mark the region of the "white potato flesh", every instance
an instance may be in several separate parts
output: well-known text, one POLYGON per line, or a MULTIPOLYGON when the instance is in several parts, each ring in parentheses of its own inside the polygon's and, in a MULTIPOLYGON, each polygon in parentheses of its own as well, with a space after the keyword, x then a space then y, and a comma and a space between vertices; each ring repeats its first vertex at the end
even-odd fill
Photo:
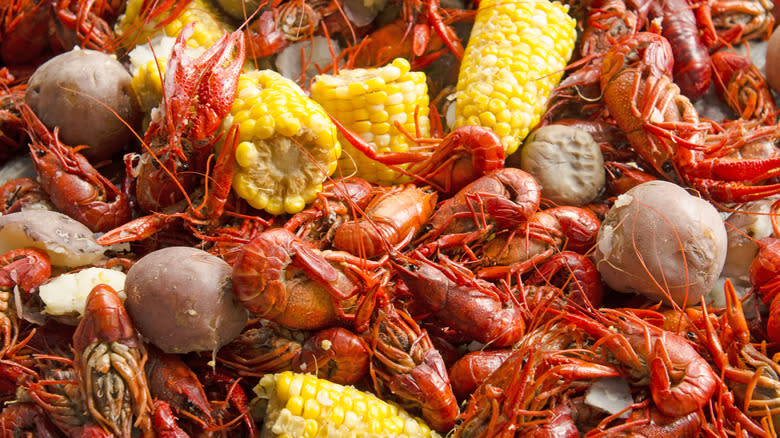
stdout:
POLYGON ((100 268, 88 268, 74 273, 62 274, 39 287, 39 295, 44 304, 43 313, 54 315, 70 315, 74 314, 83 315, 87 298, 92 289, 99 284, 107 284, 120 294, 120 298, 124 299, 124 292, 125 274, 116 270, 100 268))

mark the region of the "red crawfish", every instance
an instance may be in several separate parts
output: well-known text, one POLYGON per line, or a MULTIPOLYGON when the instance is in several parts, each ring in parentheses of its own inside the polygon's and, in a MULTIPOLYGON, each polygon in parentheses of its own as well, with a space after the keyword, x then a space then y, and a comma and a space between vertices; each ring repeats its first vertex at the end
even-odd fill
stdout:
POLYGON ((34 166, 43 190, 49 195, 50 200, 59 211, 82 223, 95 232, 103 232, 125 223, 132 217, 129 200, 121 191, 95 169, 84 156, 78 153, 78 148, 72 148, 58 141, 56 127, 54 133, 50 132, 27 105, 21 105, 20 110, 30 132, 32 139, 29 146, 34 166))
POLYGON ((239 75, 245 59, 244 41, 240 31, 224 36, 197 58, 193 60, 186 54, 186 41, 194 31, 192 22, 182 30, 177 38, 165 72, 163 87, 163 99, 158 117, 154 117, 144 136, 144 142, 147 150, 142 154, 136 170, 137 174, 135 192, 139 207, 146 212, 157 212, 175 203, 192 190, 198 176, 206 167, 206 160, 214 145, 212 137, 229 111, 236 93, 239 75), (186 167, 190 172, 182 172, 186 167))
MULTIPOLYGON (((39 204, 46 206, 50 204, 48 200, 48 196, 38 182, 31 178, 23 177, 10 180, 0 187, 0 214, 7 214, 21 211, 25 206, 39 204)), ((54 209, 52 205, 51 209, 54 209)))
POLYGON ((486 237, 491 229, 513 228, 529 219, 538 209, 541 199, 541 190, 535 179, 525 171, 515 168, 503 168, 492 172, 473 181, 461 189, 452 197, 440 203, 423 230, 423 234, 416 240, 425 254, 442 247, 461 245, 467 241, 486 237))
POLYGON ((643 18, 635 11, 627 8, 625 0, 600 0, 592 3, 587 18, 583 21, 584 27, 577 43, 577 48, 580 59, 569 64, 566 76, 551 93, 546 110, 542 118, 542 126, 566 118, 592 121, 600 119, 599 115, 603 112, 603 102, 601 101, 600 80, 603 55, 616 40, 635 32, 643 18))
MULTIPOLYGON (((155 410, 158 401, 164 401, 169 411, 172 407, 180 418, 194 421, 205 429, 214 425, 214 420, 211 414, 211 407, 201 383, 191 368, 183 361, 179 355, 165 353, 155 347, 150 347, 148 358, 144 367, 150 394, 155 400, 155 410)), ((165 411, 158 413, 161 417, 157 418, 152 413, 152 427, 157 420, 166 420, 165 411)))
POLYGON ((455 129, 442 139, 425 139, 426 144, 433 142, 435 146, 431 152, 395 152, 379 153, 374 145, 366 141, 332 117, 331 118, 338 130, 350 144, 371 159, 386 165, 401 174, 410 176, 420 183, 431 185, 445 195, 452 195, 476 179, 491 172, 502 168, 504 160, 504 148, 498 136, 489 129, 478 126, 466 125, 455 129), (410 164, 406 169, 399 167, 400 164, 410 164))
POLYGON ((602 308, 591 316, 566 311, 565 319, 597 339, 593 347, 595 352, 600 346, 611 354, 631 380, 649 385, 652 398, 661 413, 671 416, 682 416, 701 409, 714 393, 718 384, 717 376, 708 363, 685 338, 664 330, 645 321, 629 311, 616 309, 602 308))
POLYGON ((649 20, 659 20, 662 31, 661 35, 667 39, 671 47, 674 60, 673 73, 674 83, 678 85, 682 94, 691 99, 698 99, 710 88, 712 70, 708 48, 701 34, 708 31, 711 35, 715 32, 711 24, 704 21, 704 25, 700 25, 701 21, 697 19, 697 15, 686 0, 662 0, 645 2, 648 6, 647 16, 649 20))
POLYGON ((87 298, 84 315, 73 336, 74 366, 87 411, 97 423, 117 436, 129 438, 134 426, 144 430, 150 430, 151 397, 143 368, 146 357, 146 351, 117 293, 109 285, 99 284, 93 288, 87 298))
MULTIPOLYGON (((94 438, 107 438, 117 436, 110 431, 106 430, 93 419, 87 410, 85 400, 81 393, 74 369, 69 366, 62 369, 48 367, 44 371, 44 379, 36 381, 26 386, 26 392, 30 397, 48 416, 53 423, 69 438, 85 437, 94 438)), ((66 362, 72 364, 70 360, 59 357, 58 361, 66 362)))
POLYGON ((156 438, 190 438, 190 435, 179 427, 170 406, 167 402, 160 400, 155 400, 153 405, 151 422, 156 438))
MULTIPOLYGON (((241 247, 233 267, 233 288, 240 302, 255 315, 295 329, 315 330, 330 327, 344 318, 350 319, 348 312, 354 305, 361 288, 343 268, 336 267, 334 263, 347 260, 337 252, 322 252, 284 228, 265 231, 241 247)), ((372 263, 360 259, 364 266, 356 265, 357 270, 367 269, 372 263)))
POLYGON ((453 437, 495 437, 499 436, 560 437, 572 438, 580 436, 572 412, 563 407, 569 394, 574 395, 588 388, 591 380, 607 377, 614 377, 620 374, 616 368, 598 362, 585 343, 588 337, 569 329, 559 318, 553 318, 546 323, 535 327, 515 345, 512 353, 472 394, 460 417, 464 420, 454 430, 453 437))
POLYGON ((17 318, 15 305, 21 306, 21 303, 15 302, 22 298, 22 294, 14 295, 14 289, 18 287, 26 295, 45 282, 51 276, 51 264, 47 253, 33 248, 19 248, 0 255, 0 333, 2 333, 2 347, 0 347, 0 357, 5 356, 9 349, 13 348, 19 333, 19 322, 17 318), (16 299, 11 298, 16 295, 16 299))
POLYGON ((26 81, 16 77, 12 74, 6 66, 0 69, 0 164, 3 164, 15 156, 24 146, 26 139, 24 128, 24 123, 18 110, 19 105, 24 101, 27 85, 26 81))
POLYGON ((742 119, 751 119, 766 120, 771 123, 774 119, 776 110, 774 98, 764 76, 748 57, 724 50, 715 53, 712 57, 713 68, 715 75, 715 89, 721 99, 727 103, 742 119))
POLYGON ((547 284, 555 286, 561 289, 567 298, 578 305, 596 308, 601 307, 604 294, 601 277, 594 263, 584 255, 570 251, 563 251, 555 254, 532 270, 532 275, 522 283, 526 285, 542 285, 547 284))
POLYGON ((755 436, 767 437, 772 436, 772 422, 776 431, 779 421, 777 397, 780 392, 780 366, 775 359, 771 359, 752 344, 748 324, 743 311, 741 302, 731 281, 727 279, 724 285, 725 309, 717 317, 711 314, 703 301, 700 312, 687 311, 695 328, 691 330, 705 349, 715 367, 724 378, 713 399, 718 401, 711 403, 713 415, 717 420, 712 422, 733 429, 738 427, 755 436))
POLYGON ((75 46, 102 51, 111 51, 113 47, 114 34, 109 23, 114 20, 124 6, 124 2, 116 0, 101 1, 83 0, 58 0, 46 1, 24 0, 8 0, 0 9, 0 57, 5 65, 14 66, 37 63, 45 60, 48 56, 70 50, 75 46))
POLYGON ((616 43, 606 54, 603 62, 601 83, 605 101, 610 112, 638 154, 658 172, 673 181, 680 181, 698 190, 705 197, 722 202, 744 202, 780 192, 780 184, 759 185, 753 183, 775 176, 780 162, 780 156, 756 158, 733 157, 729 155, 754 142, 777 139, 778 127, 760 127, 734 124, 726 132, 714 133, 713 123, 701 122, 690 100, 679 93, 679 88, 671 81, 673 59, 669 43, 659 35, 643 31, 616 43))
POLYGON ((423 417, 433 429, 445 433, 452 429, 459 411, 456 398, 452 391, 446 367, 440 354, 427 335, 407 312, 388 303, 376 309, 368 332, 363 335, 369 347, 372 357, 370 371, 377 393, 381 394, 392 393, 402 405, 419 408, 423 417))
POLYGON ((32 436, 40 438, 56 438, 61 436, 59 431, 47 416, 45 410, 33 402, 19 402, 6 405, 0 413, 0 436, 4 437, 27 436, 32 436))
POLYGON ((442 8, 439 0, 402 0, 400 18, 381 27, 365 37, 352 49, 348 64, 358 67, 383 65, 395 58, 402 57, 409 60, 415 70, 424 68, 447 52, 451 52, 458 61, 462 58, 464 51, 462 44, 451 24, 457 21, 465 20, 473 16, 470 11, 455 9, 442 8))
POLYGON ((780 269, 780 239, 769 237, 759 240, 759 251, 750 266, 749 274, 751 283, 764 303, 769 305, 769 314, 767 320, 766 333, 767 339, 773 342, 780 342, 780 297, 780 277, 778 273, 780 269))
POLYGON ((510 346, 520 340, 525 333, 528 313, 515 296, 500 289, 491 283, 477 278, 467 269, 442 257, 438 264, 422 259, 405 266, 399 266, 398 274, 415 299, 427 305, 431 313, 444 323, 474 340, 497 347, 510 346))
POLYGON ((225 366, 236 370, 239 375, 244 376, 260 377, 265 374, 293 370, 306 373, 316 373, 318 377, 326 379, 336 383, 348 385, 356 383, 368 374, 369 353, 364 341, 352 332, 342 327, 328 328, 309 334, 294 331, 268 321, 262 321, 252 325, 219 351, 217 360, 225 366))
POLYGON ((512 353, 512 348, 502 348, 500 349, 488 349, 475 351, 468 353, 457 360, 449 369, 449 375, 453 391, 459 401, 467 400, 477 387, 481 384, 497 369, 501 366, 512 353))
MULTIPOLYGON (((560 250, 571 250, 572 252, 587 253, 595 244, 601 224, 595 214, 584 208, 569 206, 551 208, 534 213, 518 226, 501 231, 484 243, 478 253, 478 263, 482 266, 475 270, 479 277, 487 279, 495 279, 525 274, 560 250)), ((585 261, 575 263, 576 256, 570 256, 571 267, 580 271, 579 281, 586 281, 588 288, 598 295, 598 278, 594 279, 592 274, 585 275, 590 269, 585 261)), ((554 268, 554 261, 547 265, 545 273, 551 276, 565 265, 554 268)), ((564 259, 555 259, 560 263, 564 259)))
POLYGON ((360 257, 371 258, 405 247, 428 220, 433 212, 437 201, 437 194, 431 190, 407 184, 390 188, 376 195, 365 208, 365 216, 354 220, 345 221, 335 231, 333 242, 334 247, 360 257))
POLYGON ((667 416, 660 412, 658 408, 650 403, 634 403, 626 417, 609 416, 596 427, 583 436, 588 438, 605 437, 629 438, 636 437, 660 437, 673 436, 679 438, 694 438, 701 436, 703 419, 699 412, 693 412, 686 415, 676 416, 667 416))
POLYGON ((776 7, 771 0, 747 0, 743 1, 715 0, 708 3, 713 27, 721 38, 735 45, 739 44, 748 40, 756 39, 767 40, 775 26, 775 16, 772 11, 776 7))
POLYGON ((369 182, 357 177, 346 177, 333 180, 329 180, 323 184, 323 190, 317 194, 317 197, 308 208, 294 215, 285 223, 284 227, 321 250, 331 247, 335 233, 339 226, 349 219, 358 215, 360 211, 364 210, 375 194, 375 190, 369 182))

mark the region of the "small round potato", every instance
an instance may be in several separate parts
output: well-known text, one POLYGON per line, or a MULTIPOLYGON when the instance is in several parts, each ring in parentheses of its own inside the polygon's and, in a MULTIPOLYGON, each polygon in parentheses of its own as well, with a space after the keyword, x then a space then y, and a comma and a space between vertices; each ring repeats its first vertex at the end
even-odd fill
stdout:
POLYGON ((520 168, 533 175, 541 187, 542 197, 561 205, 582 206, 592 201, 605 184, 605 174, 601 150, 590 134, 580 129, 562 125, 547 125, 534 131, 525 142, 520 154, 520 168))
POLYGON ((196 351, 215 351, 229 342, 239 334, 247 323, 248 317, 246 309, 239 303, 232 290, 232 268, 223 260, 202 250, 188 247, 168 247, 150 253, 138 260, 127 273, 125 288, 127 298, 125 305, 137 329, 143 337, 167 353, 184 353, 196 351))
POLYGON ((121 151, 134 136, 124 121, 137 130, 142 116, 136 96, 131 85, 131 76, 121 63, 111 55, 96 51, 78 48, 54 57, 39 67, 30 78, 26 94, 26 102, 49 129, 59 128, 59 139, 68 146, 86 145, 90 147, 81 151, 84 156, 93 161, 104 160, 121 151))
POLYGON ((651 299, 668 303, 667 294, 679 305, 696 305, 700 297, 708 293, 722 270, 726 256, 727 238, 725 227, 716 209, 706 201, 691 195, 678 185, 663 181, 652 181, 638 185, 619 197, 608 213, 600 230, 594 260, 603 279, 611 288, 619 292, 640 293, 651 299))

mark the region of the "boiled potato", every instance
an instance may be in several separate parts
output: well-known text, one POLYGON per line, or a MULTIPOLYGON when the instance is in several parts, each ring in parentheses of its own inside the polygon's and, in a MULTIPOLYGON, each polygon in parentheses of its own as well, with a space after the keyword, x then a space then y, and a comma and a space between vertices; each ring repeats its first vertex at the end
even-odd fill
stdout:
POLYGON ((125 306, 137 329, 143 337, 167 353, 184 353, 196 351, 215 351, 235 338, 247 323, 248 313, 235 297, 232 287, 232 268, 222 259, 196 248, 174 246, 151 252, 137 261, 128 271, 125 284, 126 299, 125 306))
POLYGON ((137 130, 142 116, 136 96, 131 85, 131 75, 114 56, 96 51, 77 48, 71 51, 55 56, 38 68, 29 79, 26 95, 26 102, 49 129, 59 128, 59 139, 68 146, 86 145, 90 147, 81 151, 84 156, 93 161, 105 160, 119 152, 135 137, 125 123, 137 130))
POLYGON ((691 195, 678 185, 663 181, 652 181, 638 185, 619 197, 608 213, 600 229, 594 260, 603 279, 612 289, 622 292, 642 294, 653 300, 669 302, 670 298, 678 304, 697 305, 700 297, 709 292, 722 270, 726 256, 727 238, 725 227, 716 209, 706 201, 691 195))

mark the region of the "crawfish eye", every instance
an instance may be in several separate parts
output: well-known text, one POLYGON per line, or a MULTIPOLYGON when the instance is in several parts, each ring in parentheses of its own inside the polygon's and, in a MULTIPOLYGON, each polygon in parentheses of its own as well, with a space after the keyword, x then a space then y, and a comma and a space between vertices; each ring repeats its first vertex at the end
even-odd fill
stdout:
POLYGON ((670 160, 666 160, 668 161, 663 162, 661 168, 664 173, 668 175, 670 175, 674 174, 675 168, 674 170, 674 166, 670 160))

